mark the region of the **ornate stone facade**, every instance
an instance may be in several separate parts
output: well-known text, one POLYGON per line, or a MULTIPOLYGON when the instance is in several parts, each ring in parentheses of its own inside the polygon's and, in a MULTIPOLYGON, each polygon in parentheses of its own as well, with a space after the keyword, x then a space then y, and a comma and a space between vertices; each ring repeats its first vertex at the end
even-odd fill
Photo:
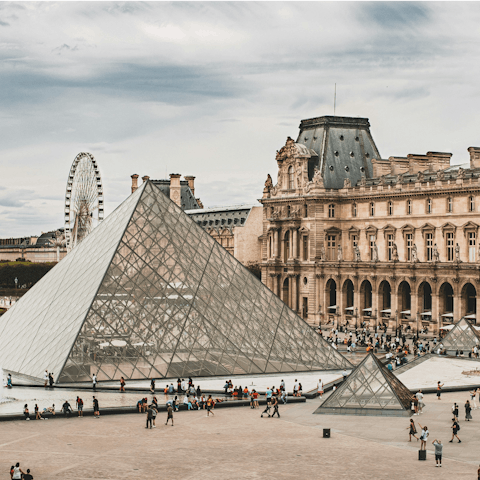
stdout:
POLYGON ((284 147, 277 152, 278 176, 276 185, 265 186, 262 202, 263 210, 262 280, 291 307, 313 325, 333 321, 340 323, 387 322, 392 328, 402 323, 416 329, 426 325, 435 330, 464 316, 475 322, 477 311, 480 307, 477 291, 480 286, 480 246, 478 237, 480 222, 480 148, 469 147, 470 164, 450 166, 451 154, 434 152, 382 160, 371 138, 367 119, 350 119, 342 117, 322 117, 301 122, 299 137, 295 143, 289 136, 284 147), (309 141, 324 135, 321 147, 312 149, 309 141), (354 149, 356 143, 363 143, 358 154, 354 149), (371 139, 371 146, 365 145, 365 139, 371 139))

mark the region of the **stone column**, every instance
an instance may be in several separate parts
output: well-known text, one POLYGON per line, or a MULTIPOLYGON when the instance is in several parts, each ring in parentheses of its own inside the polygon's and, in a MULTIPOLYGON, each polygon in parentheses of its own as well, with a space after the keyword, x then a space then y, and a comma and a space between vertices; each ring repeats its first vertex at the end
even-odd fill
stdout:
POLYGON ((280 256, 279 233, 279 229, 277 228, 275 228, 273 233, 274 237, 273 242, 273 250, 272 254, 273 258, 274 258, 278 259, 280 256))
POLYGON ((293 259, 297 259, 298 255, 298 232, 296 228, 295 227, 292 231, 293 233, 292 237, 293 245, 293 259))
POLYGON ((395 328, 395 322, 394 324, 395 320, 396 322, 395 315, 397 311, 397 325, 398 327, 401 323, 400 317, 401 317, 400 311, 398 303, 398 290, 397 292, 398 287, 396 283, 397 282, 392 282, 391 289, 391 317, 393 321, 393 328, 395 328))
POLYGON ((439 333, 439 329, 442 325, 441 323, 441 319, 439 316, 439 298, 438 294, 437 294, 432 291, 432 323, 435 322, 437 331, 437 335, 439 333))
POLYGON ((293 258, 293 233, 292 229, 289 229, 289 245, 288 260, 292 260, 293 258))
POLYGON ((375 280, 374 284, 376 285, 372 285, 372 317, 375 316, 374 321, 374 326, 378 325, 379 318, 381 314, 380 311, 378 304, 378 296, 379 298, 378 291, 376 283, 377 283, 375 280))
POLYGON ((292 305, 291 309, 298 313, 298 280, 299 274, 294 274, 296 275, 292 275, 291 279, 292 285, 292 305))
POLYGON ((420 309, 418 307, 418 296, 415 284, 414 283, 412 287, 411 287, 410 316, 413 320, 415 323, 415 328, 417 328, 417 311, 418 313, 418 328, 421 329, 422 327, 422 321, 421 323, 422 318, 420 309))
POLYGON ((461 304, 462 300, 461 297, 461 293, 459 290, 459 284, 455 282, 453 286, 454 288, 454 323, 458 322, 461 318, 461 304))

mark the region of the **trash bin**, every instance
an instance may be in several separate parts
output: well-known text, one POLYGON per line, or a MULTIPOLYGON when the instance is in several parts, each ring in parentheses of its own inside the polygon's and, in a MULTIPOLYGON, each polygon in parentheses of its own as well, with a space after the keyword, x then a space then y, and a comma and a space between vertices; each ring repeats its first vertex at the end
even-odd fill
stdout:
POLYGON ((324 428, 323 431, 323 438, 330 438, 330 429, 328 429, 324 428))
POLYGON ((421 460, 425 461, 426 459, 426 452, 427 454, 426 450, 419 450, 419 460, 421 460))

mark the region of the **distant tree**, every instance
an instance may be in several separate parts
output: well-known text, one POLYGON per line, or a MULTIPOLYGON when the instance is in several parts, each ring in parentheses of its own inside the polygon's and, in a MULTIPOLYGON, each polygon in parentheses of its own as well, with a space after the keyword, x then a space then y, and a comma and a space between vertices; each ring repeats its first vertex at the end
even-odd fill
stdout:
POLYGON ((26 288, 30 288, 36 283, 49 271, 57 264, 53 262, 48 263, 16 262, 11 262, 7 263, 0 263, 0 288, 14 288, 17 286, 19 288, 26 284, 26 288), (18 278, 18 285, 15 284, 15 278, 18 278))

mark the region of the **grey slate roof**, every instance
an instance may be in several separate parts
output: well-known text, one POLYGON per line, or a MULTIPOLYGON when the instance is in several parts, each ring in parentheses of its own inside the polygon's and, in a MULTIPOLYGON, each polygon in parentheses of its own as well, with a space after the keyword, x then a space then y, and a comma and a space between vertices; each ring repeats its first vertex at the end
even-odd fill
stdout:
MULTIPOLYGON (((180 181, 181 189, 181 206, 182 210, 201 209, 197 201, 192 193, 187 181, 180 181)), ((154 184, 170 199, 170 180, 149 180, 154 184)))
POLYGON ((236 226, 243 226, 246 222, 253 205, 238 205, 236 206, 230 206, 187 211, 185 213, 200 226, 205 229, 210 228, 228 228, 230 229, 236 226))
MULTIPOLYGON (((381 159, 380 155, 370 132, 368 118, 339 117, 335 116, 324 116, 301 121, 299 134, 296 143, 302 144, 316 152, 318 156, 316 167, 322 172, 325 188, 330 189, 338 189, 343 188, 345 179, 349 179, 354 187, 362 177, 371 178, 373 174, 371 158, 381 159)), ((310 181, 313 176, 313 167, 309 173, 310 181)))

